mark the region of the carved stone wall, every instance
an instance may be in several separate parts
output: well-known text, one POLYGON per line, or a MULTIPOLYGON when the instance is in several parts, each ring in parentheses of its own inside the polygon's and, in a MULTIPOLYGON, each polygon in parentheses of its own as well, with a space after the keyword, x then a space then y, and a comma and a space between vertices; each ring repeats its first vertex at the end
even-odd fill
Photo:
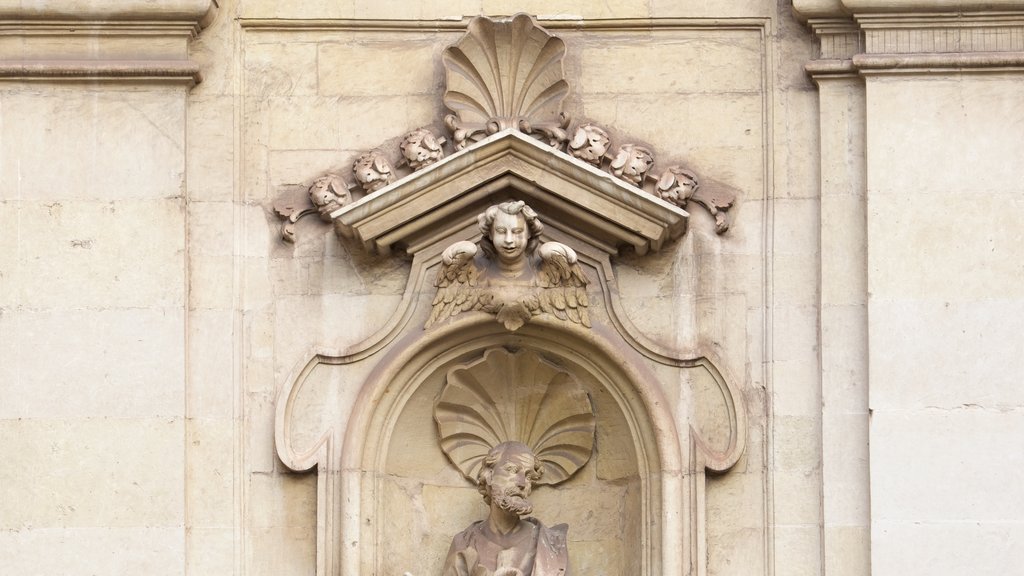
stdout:
POLYGON ((664 1, 370 1, 188 0, 107 2, 0 0, 0 429, 9 456, 0 475, 0 572, 13 574, 300 575, 436 573, 452 536, 488 511, 437 445, 432 410, 448 368, 476 361, 488 350, 533 350, 554 366, 581 375, 598 417, 592 460, 561 485, 534 490, 535 514, 549 524, 567 522, 576 574, 1008 574, 1024 563, 1020 482, 1021 391, 1021 184, 1014 170, 1021 155, 1021 3, 932 0, 664 1), (473 218, 490 193, 538 204, 547 240, 573 247, 589 282, 591 328, 539 314, 513 332, 479 310, 425 329, 443 247, 476 236, 473 218), (566 141, 554 157, 532 133, 554 138, 560 125, 506 133, 456 157, 446 116, 444 50, 465 35, 471 16, 527 13, 564 43, 566 141), (391 162, 395 183, 414 172, 401 151, 404 135, 423 127, 442 137, 445 166, 425 166, 377 206, 351 176, 353 162, 375 148, 391 162), (703 204, 664 206, 657 190, 685 195, 683 171, 692 171, 706 192, 733 192, 725 231, 703 204), (653 158, 642 196, 633 195, 621 144, 653 158), (612 148, 594 166, 572 130, 592 124, 606 133, 612 148), (415 195, 445 190, 450 176, 475 194, 416 204, 415 195), (322 203, 309 204, 308 188, 327 172, 340 177, 321 181, 322 203), (294 215, 292 244, 281 240, 282 212, 294 215), (493 162, 495 181, 473 162, 493 162), (620 222, 636 209, 635 229, 620 222), (570 198, 607 199, 602 207, 570 198))

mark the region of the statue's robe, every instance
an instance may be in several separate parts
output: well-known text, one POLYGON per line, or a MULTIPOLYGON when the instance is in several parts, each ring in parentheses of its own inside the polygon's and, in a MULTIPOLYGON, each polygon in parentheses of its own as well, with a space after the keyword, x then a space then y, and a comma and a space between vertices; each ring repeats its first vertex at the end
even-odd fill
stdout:
POLYGON ((519 539, 513 542, 498 542, 488 536, 485 529, 486 521, 477 521, 454 537, 446 559, 443 576, 480 576, 480 567, 484 567, 488 576, 503 567, 517 568, 524 576, 569 576, 568 559, 566 540, 568 524, 561 524, 550 528, 546 527, 533 517, 521 519, 531 528, 521 533, 519 539))

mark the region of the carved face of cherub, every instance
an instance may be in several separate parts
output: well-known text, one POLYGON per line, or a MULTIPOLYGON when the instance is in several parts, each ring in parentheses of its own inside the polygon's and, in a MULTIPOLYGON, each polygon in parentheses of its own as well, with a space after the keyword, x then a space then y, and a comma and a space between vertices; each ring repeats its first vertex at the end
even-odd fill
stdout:
POLYGON ((374 150, 360 156, 353 165, 353 172, 356 179, 366 192, 373 192, 389 184, 393 179, 393 172, 390 163, 380 150, 374 150))
POLYGON ((418 129, 406 135, 399 147, 413 171, 437 162, 444 156, 440 141, 429 131, 425 129, 418 129))
POLYGON ((491 228, 490 238, 494 246, 498 258, 505 263, 511 263, 519 260, 525 252, 529 238, 526 220, 521 213, 509 214, 503 211, 498 211, 491 228))
POLYGON ((689 170, 676 166, 672 166, 662 176, 657 186, 657 190, 658 194, 662 199, 675 204, 681 207, 685 205, 692 196, 699 186, 696 174, 689 170))
POLYGON ((627 144, 621 147, 612 164, 613 174, 637 186, 642 184, 644 176, 654 163, 653 157, 650 151, 643 147, 631 144, 627 144))
POLYGON ((608 134, 602 128, 588 124, 578 128, 569 144, 569 152, 573 156, 591 164, 599 166, 607 151, 610 141, 608 134))
POLYGON ((312 202, 318 207, 323 207, 335 203, 342 205, 347 204, 351 199, 348 189, 340 177, 334 174, 328 174, 318 178, 309 188, 309 194, 312 202))
POLYGON ((539 477, 536 457, 527 446, 517 442, 506 442, 493 449, 487 460, 493 464, 484 463, 490 470, 481 475, 481 487, 489 504, 507 512, 522 516, 532 512, 532 504, 528 499, 532 491, 533 484, 539 477))

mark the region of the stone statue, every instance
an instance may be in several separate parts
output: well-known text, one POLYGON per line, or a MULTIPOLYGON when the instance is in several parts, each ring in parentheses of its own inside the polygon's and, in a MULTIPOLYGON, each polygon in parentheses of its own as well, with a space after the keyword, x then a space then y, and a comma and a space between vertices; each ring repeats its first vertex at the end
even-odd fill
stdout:
POLYGON ((532 505, 528 499, 534 482, 541 477, 543 470, 538 459, 526 445, 518 442, 503 442, 489 451, 478 474, 478 488, 490 510, 487 518, 472 524, 453 538, 442 574, 446 576, 565 576, 569 575, 566 537, 568 526, 564 523, 549 529, 533 517, 522 518, 532 512, 532 505))
POLYGON ((556 242, 541 242, 540 237, 543 227, 536 213, 522 201, 509 201, 490 207, 478 217, 481 239, 478 244, 470 241, 456 242, 444 250, 440 269, 434 284, 438 289, 432 304, 432 312, 425 327, 466 311, 479 310, 492 314, 510 330, 515 331, 536 315, 543 313, 589 327, 587 280, 574 250, 567 245, 556 242))
POLYGON ((452 539, 442 576, 564 576, 568 575, 567 525, 563 524, 549 528, 528 515, 533 512, 529 498, 535 485, 559 485, 585 466, 593 452, 596 423, 591 397, 575 373, 549 361, 534 350, 497 347, 486 350, 480 358, 451 368, 434 409, 440 447, 466 479, 474 483, 489 509, 486 519, 472 523, 452 539))

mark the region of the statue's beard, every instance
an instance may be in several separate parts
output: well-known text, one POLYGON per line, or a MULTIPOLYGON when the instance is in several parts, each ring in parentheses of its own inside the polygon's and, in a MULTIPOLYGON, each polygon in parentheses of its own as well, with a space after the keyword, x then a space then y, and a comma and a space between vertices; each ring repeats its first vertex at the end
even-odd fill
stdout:
POLYGON ((532 513, 532 504, 526 497, 522 496, 516 488, 512 487, 500 493, 492 494, 492 501, 502 510, 519 516, 523 516, 532 513))

